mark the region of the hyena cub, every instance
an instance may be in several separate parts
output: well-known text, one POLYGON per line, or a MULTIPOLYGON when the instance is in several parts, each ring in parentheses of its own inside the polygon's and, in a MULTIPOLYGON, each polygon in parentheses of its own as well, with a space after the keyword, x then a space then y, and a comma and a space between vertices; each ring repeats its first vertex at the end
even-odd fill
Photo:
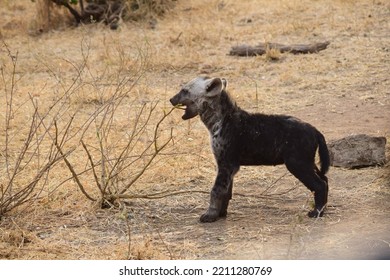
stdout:
POLYGON ((210 204, 208 210, 200 218, 200 222, 213 222, 222 217, 226 216, 229 201, 232 197, 233 178, 241 165, 274 165, 285 164, 288 170, 305 185, 308 189, 314 193, 315 208, 307 214, 311 217, 322 216, 327 203, 328 189, 328 181, 325 175, 328 170, 330 164, 328 151, 324 136, 313 126, 298 119, 290 116, 278 115, 253 114, 240 109, 232 100, 226 90, 227 83, 225 79, 218 78, 198 77, 187 83, 170 101, 173 106, 185 106, 185 112, 182 118, 186 120, 199 115, 201 119, 209 131, 211 140, 211 144, 218 168, 217 176, 211 192, 210 204), (315 163, 315 155, 318 147, 321 166, 319 170, 315 163))

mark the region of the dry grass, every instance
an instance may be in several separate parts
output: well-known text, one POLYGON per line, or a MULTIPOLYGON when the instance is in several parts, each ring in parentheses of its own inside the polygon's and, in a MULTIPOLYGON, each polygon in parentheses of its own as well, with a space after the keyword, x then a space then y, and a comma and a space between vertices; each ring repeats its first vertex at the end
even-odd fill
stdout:
POLYGON ((176 1, 174 0, 125 0, 128 12, 124 15, 125 20, 148 20, 163 16, 169 12, 173 8, 176 1))
MULTIPOLYGON (((14 101, 13 138, 12 149, 17 152, 26 134, 26 120, 31 120, 33 108, 30 104, 28 94, 38 103, 42 112, 46 112, 55 101, 66 93, 59 125, 64 126, 73 114, 78 112, 72 131, 77 131, 99 107, 111 100, 122 80, 128 81, 122 88, 125 100, 117 109, 107 143, 113 157, 131 131, 138 112, 143 105, 158 102, 157 111, 134 150, 139 151, 151 141, 155 125, 163 112, 170 109, 169 99, 183 83, 200 74, 226 77, 229 82, 229 90, 240 106, 251 111, 292 114, 313 123, 330 139, 354 133, 365 133, 389 136, 390 102, 388 73, 389 57, 388 4, 370 1, 277 1, 270 5, 268 1, 177 1, 176 6, 151 29, 147 25, 136 23, 123 24, 115 33, 102 26, 88 26, 51 32, 33 37, 28 35, 29 27, 34 26, 35 12, 29 2, 0 0, 5 9, 0 12, 3 19, 0 28, 2 38, 18 56, 17 83, 14 101), (242 43, 275 42, 288 44, 313 42, 331 40, 328 50, 312 55, 282 55, 270 53, 265 57, 241 58, 226 56, 231 46, 242 43)), ((173 127, 173 142, 154 162, 129 193, 134 196, 147 196, 158 192, 169 195, 160 199, 142 198, 123 200, 118 208, 102 210, 93 202, 87 200, 73 181, 64 163, 52 170, 39 198, 6 214, 0 222, 0 259, 114 259, 285 258, 352 258, 371 248, 380 248, 390 229, 389 211, 389 166, 359 170, 332 169, 329 175, 331 188, 329 209, 325 219, 309 220, 304 216, 312 200, 311 194, 281 167, 244 167, 237 176, 234 196, 227 219, 210 225, 202 225, 197 222, 208 201, 208 192, 215 176, 215 165, 210 151, 208 135, 198 118, 183 123, 180 112, 175 112, 165 120, 161 130, 165 138, 173 127)), ((66 141, 65 149, 77 149, 68 159, 78 171, 88 166, 88 159, 76 137, 66 141)), ((95 159, 99 158, 96 123, 92 123, 84 136, 95 159)), ((87 191, 96 196, 99 191, 88 173, 80 177, 87 191)), ((0 49, 0 65, 7 72, 12 67, 5 51, 0 49)), ((0 144, 4 138, 4 111, 0 111, 0 144)), ((133 165, 122 175, 124 181, 138 170, 133 165)), ((4 148, 0 146, 0 170, 5 168, 4 148)), ((8 76, 6 82, 0 81, 0 89, 4 89, 9 80, 8 76)), ((0 90, 0 99, 4 101, 4 90, 0 90)), ((1 172, 0 185, 5 180, 1 172)))
POLYGON ((280 50, 276 49, 274 49, 267 47, 266 51, 265 58, 272 61, 273 60, 279 60, 281 58, 281 54, 280 50))

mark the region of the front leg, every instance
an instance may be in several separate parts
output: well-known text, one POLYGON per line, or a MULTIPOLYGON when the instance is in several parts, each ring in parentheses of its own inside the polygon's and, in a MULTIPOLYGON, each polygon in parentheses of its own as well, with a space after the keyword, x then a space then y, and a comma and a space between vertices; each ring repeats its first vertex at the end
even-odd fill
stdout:
POLYGON ((235 174, 238 170, 238 167, 219 167, 217 176, 213 187, 211 191, 210 198, 210 204, 208 209, 205 214, 200 217, 200 222, 212 222, 216 221, 219 217, 223 217, 227 215, 227 209, 229 201, 232 196, 233 178, 235 174))

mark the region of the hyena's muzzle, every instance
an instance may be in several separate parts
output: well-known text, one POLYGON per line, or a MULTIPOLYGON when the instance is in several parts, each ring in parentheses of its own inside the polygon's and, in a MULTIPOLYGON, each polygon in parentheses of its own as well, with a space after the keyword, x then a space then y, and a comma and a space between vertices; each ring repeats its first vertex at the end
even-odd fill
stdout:
POLYGON ((194 117, 198 115, 198 109, 194 101, 190 99, 189 95, 190 95, 188 91, 186 90, 181 90, 180 92, 170 99, 171 104, 174 106, 180 107, 181 106, 185 106, 185 112, 183 116, 182 117, 183 121, 194 117))

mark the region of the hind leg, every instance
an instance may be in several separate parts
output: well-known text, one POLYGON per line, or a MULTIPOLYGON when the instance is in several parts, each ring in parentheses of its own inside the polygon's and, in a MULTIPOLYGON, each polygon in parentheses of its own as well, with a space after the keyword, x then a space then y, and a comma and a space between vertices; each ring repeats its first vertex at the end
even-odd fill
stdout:
POLYGON ((320 173, 317 167, 313 168, 313 164, 311 163, 309 164, 303 161, 290 159, 286 161, 286 166, 289 171, 307 187, 310 191, 314 193, 315 208, 311 211, 307 212, 309 217, 319 217, 323 216, 324 210, 327 203, 328 191, 328 187, 327 180, 326 176, 320 173))
POLYGON ((329 192, 328 179, 326 175, 321 173, 320 171, 314 163, 314 169, 316 173, 317 176, 322 179, 325 184, 326 200, 325 206, 327 202, 328 192, 329 192))

